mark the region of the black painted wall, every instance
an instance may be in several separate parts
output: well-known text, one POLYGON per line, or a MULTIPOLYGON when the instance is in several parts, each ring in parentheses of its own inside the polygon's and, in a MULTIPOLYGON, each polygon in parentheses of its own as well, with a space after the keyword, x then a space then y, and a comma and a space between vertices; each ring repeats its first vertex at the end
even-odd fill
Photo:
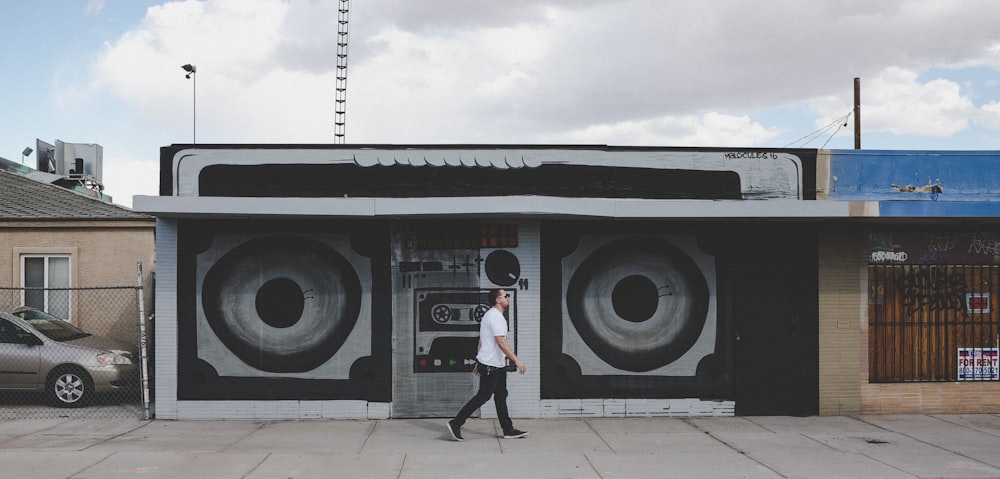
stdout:
POLYGON ((740 239, 734 239, 728 251, 731 283, 727 306, 735 324, 736 346, 736 414, 741 415, 786 415, 801 416, 818 414, 818 271, 817 235, 809 225, 757 224, 740 226, 740 239))

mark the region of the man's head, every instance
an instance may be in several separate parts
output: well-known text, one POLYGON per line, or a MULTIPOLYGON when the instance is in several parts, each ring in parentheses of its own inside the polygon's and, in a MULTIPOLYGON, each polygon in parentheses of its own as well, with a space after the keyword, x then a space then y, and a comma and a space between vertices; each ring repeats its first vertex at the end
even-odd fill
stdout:
POLYGON ((491 306, 498 306, 505 310, 509 303, 508 299, 510 295, 507 295, 503 289, 492 289, 489 293, 489 297, 488 297, 491 306))

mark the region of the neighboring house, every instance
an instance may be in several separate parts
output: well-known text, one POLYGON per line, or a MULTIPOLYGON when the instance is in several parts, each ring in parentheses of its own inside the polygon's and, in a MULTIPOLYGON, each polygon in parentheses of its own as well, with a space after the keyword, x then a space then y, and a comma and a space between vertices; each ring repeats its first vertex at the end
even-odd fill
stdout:
MULTIPOLYGON (((65 187, 36 179, 49 174, 27 169, 12 172, 10 168, 0 168, 0 287, 19 288, 96 288, 112 286, 138 286, 137 264, 142 263, 146 300, 150 297, 150 277, 154 270, 154 242, 155 220, 150 216, 76 192, 65 187)), ((138 325, 134 314, 134 304, 114 304, 88 305, 87 311, 101 311, 102 314, 82 314, 81 304, 88 296, 72 295, 66 289, 50 290, 7 290, 0 292, 0 309, 8 310, 21 305, 33 306, 69 320, 88 331, 136 342, 138 325)))

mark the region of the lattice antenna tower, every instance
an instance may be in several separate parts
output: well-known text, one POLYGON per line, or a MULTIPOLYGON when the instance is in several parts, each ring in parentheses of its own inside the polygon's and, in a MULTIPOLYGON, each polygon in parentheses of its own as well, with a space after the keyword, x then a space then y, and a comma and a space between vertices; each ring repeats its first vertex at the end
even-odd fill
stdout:
POLYGON ((349 0, 339 0, 338 25, 337 48, 336 85, 335 110, 335 144, 345 144, 346 106, 348 42, 349 34, 349 0))

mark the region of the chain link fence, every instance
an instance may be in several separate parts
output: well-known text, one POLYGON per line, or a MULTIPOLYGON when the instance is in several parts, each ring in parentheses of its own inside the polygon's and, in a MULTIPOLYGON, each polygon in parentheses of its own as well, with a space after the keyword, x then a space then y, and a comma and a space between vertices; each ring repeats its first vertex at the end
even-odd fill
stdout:
POLYGON ((149 384, 145 342, 147 325, 144 318, 142 287, 116 287, 62 288, 22 288, 0 287, 0 419, 81 418, 94 419, 149 418, 149 384))

